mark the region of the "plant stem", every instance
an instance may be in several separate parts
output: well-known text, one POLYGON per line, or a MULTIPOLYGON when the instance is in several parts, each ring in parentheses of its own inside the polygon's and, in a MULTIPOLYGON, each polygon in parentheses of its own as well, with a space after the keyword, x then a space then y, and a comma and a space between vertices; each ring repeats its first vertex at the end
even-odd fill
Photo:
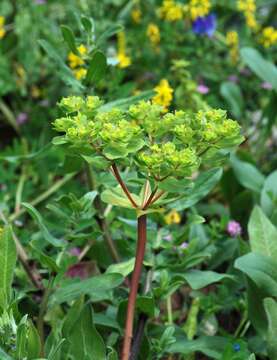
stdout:
MULTIPOLYGON (((143 338, 144 330, 148 317, 147 315, 142 313, 139 317, 137 326, 132 344, 130 358, 130 360, 136 360, 139 354, 139 352, 141 344, 143 338)), ((144 294, 146 294, 150 291, 151 287, 153 272, 152 270, 149 270, 146 277, 146 281, 144 289, 144 294)))
MULTIPOLYGON (((94 201, 94 205, 97 210, 98 214, 95 215, 96 220, 98 223, 103 233, 103 236, 109 249, 112 256, 115 262, 120 262, 120 257, 118 253, 117 249, 113 241, 109 231, 108 225, 105 218, 104 217, 104 212, 101 200, 99 196, 97 195, 94 201)), ((91 189, 92 190, 96 190, 96 185, 93 173, 91 168, 88 163, 87 165, 86 163, 86 168, 89 185, 91 189)))
POLYGON ((138 206, 132 197, 131 194, 128 189, 121 177, 117 167, 116 164, 112 164, 112 168, 113 172, 114 175, 121 187, 124 192, 133 206, 135 207, 133 208, 138 208, 138 206))
POLYGON ((44 357, 44 316, 47 310, 48 301, 52 290, 53 278, 50 278, 48 284, 49 285, 45 288, 40 306, 39 312, 37 320, 37 327, 41 342, 41 352, 40 356, 43 357, 44 357))
POLYGON ((133 327, 135 310, 136 300, 138 289, 140 276, 142 268, 145 251, 147 236, 147 215, 143 215, 138 218, 137 223, 137 231, 138 237, 137 242, 136 257, 134 270, 132 275, 131 284, 128 302, 124 336, 122 354, 121 360, 129 360, 131 345, 132 338, 133 334, 133 327))
POLYGON ((145 204, 144 206, 143 204, 143 210, 147 209, 147 208, 151 203, 158 189, 157 186, 152 192, 145 204))
POLYGON ((167 308, 168 322, 170 325, 173 324, 172 306, 171 298, 171 294, 170 296, 169 294, 166 300, 167 308))

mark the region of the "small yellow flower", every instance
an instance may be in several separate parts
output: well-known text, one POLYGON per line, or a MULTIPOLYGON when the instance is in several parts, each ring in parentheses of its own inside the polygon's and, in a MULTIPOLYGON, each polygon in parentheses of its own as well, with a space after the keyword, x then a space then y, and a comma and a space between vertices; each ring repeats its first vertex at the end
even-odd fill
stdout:
POLYGON ((173 97, 173 90, 166 79, 162 79, 160 82, 154 89, 156 91, 156 95, 153 97, 152 101, 155 105, 156 104, 160 105, 164 107, 164 111, 166 112, 172 101, 173 97))
POLYGON ((41 95, 41 90, 35 85, 34 84, 31 88, 31 96, 34 98, 39 98, 41 95))
POLYGON ((244 14, 245 19, 248 27, 253 30, 257 30, 259 26, 256 20, 256 5, 255 0, 237 0, 237 9, 244 14))
POLYGON ((151 43, 155 46, 157 46, 160 42, 160 33, 159 28, 156 24, 152 23, 150 23, 147 28, 147 35, 150 40, 151 43))
POLYGON ((189 10, 190 16, 193 21, 199 17, 201 17, 205 16, 210 12, 211 4, 210 0, 190 0, 189 6, 189 10))
POLYGON ((164 218, 165 221, 167 225, 175 224, 179 224, 181 221, 181 217, 179 213, 175 210, 173 210, 169 212, 164 218))
POLYGON ((131 59, 126 53, 126 37, 124 32, 122 31, 117 34, 118 42, 118 51, 117 55, 118 65, 120 68, 125 68, 131 65, 131 59))
POLYGON ((5 36, 6 32, 4 27, 5 23, 5 18, 2 16, 0 16, 0 39, 1 39, 5 36))
POLYGON ((124 53, 119 53, 117 54, 118 66, 121 68, 125 68, 131 65, 131 58, 124 53))
POLYGON ((138 8, 134 8, 131 13, 131 16, 134 23, 139 24, 141 21, 142 14, 141 10, 137 7, 138 8))
POLYGON ((82 56, 86 55, 88 51, 87 47, 82 44, 77 48, 77 49, 81 56, 82 56))
POLYGON ((265 27, 262 31, 260 41, 266 49, 267 48, 268 48, 275 45, 277 42, 277 30, 274 28, 270 26, 271 27, 265 27))
POLYGON ((168 21, 173 22, 179 20, 181 20, 183 17, 183 5, 180 3, 178 3, 173 0, 164 0, 161 7, 158 10, 158 15, 162 18, 168 21))
POLYGON ((78 68, 74 70, 73 71, 74 75, 77 80, 81 80, 82 79, 86 76, 87 72, 88 71, 84 68, 78 68))
POLYGON ((239 37, 237 32, 232 30, 232 31, 227 32, 226 37, 226 43, 230 48, 230 55, 232 63, 235 64, 237 63, 239 56, 239 37))
POLYGON ((80 56, 76 55, 72 52, 71 51, 68 55, 68 59, 70 68, 73 69, 78 67, 84 64, 84 61, 80 56))

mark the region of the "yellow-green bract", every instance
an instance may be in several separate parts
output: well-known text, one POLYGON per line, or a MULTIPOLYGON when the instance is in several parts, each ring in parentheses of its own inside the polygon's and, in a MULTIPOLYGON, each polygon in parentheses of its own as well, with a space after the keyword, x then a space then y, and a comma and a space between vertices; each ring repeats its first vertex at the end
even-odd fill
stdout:
POLYGON ((237 122, 227 118, 226 112, 219 109, 201 110, 193 114, 180 111, 164 114, 161 106, 154 104, 149 101, 143 101, 131 106, 126 110, 115 108, 105 112, 101 111, 102 102, 97 96, 89 96, 85 98, 74 96, 61 99, 60 106, 65 110, 65 117, 54 120, 54 128, 58 131, 64 133, 60 142, 73 146, 80 155, 89 156, 102 156, 105 166, 116 160, 127 160, 137 167, 139 171, 159 181, 169 177, 188 177, 206 160, 210 162, 218 158, 223 149, 229 151, 235 146, 242 142, 243 138, 240 133, 240 127, 237 122))

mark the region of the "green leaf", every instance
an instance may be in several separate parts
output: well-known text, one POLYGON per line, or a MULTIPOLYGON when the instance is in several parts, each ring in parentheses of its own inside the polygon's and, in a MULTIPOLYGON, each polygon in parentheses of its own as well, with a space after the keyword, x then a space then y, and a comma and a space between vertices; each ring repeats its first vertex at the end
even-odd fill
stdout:
POLYGON ((0 356, 1 360, 13 360, 15 359, 11 359, 13 358, 9 356, 4 350, 0 348, 0 356))
POLYGON ((235 267, 241 271, 249 277, 256 285, 260 289, 268 296, 277 296, 277 271, 276 262, 269 257, 260 254, 254 253, 250 253, 239 258, 235 262, 235 267))
POLYGON ((116 352, 113 348, 108 348, 110 351, 108 354, 107 360, 118 360, 118 356, 116 352))
POLYGON ((234 171, 236 177, 239 183, 246 188, 258 193, 261 191, 264 184, 264 179, 265 181, 264 175, 253 165, 247 162, 242 161, 238 159, 234 154, 232 157, 231 155, 231 164, 234 171))
POLYGON ((226 338, 222 337, 215 336, 211 337, 210 335, 206 337, 201 337, 195 340, 187 340, 184 336, 184 338, 177 339, 174 343, 167 348, 167 352, 172 354, 179 353, 184 355, 188 355, 196 352, 200 352, 214 359, 220 359, 225 347, 226 347, 228 341, 226 338))
POLYGON ((46 268, 51 272, 53 272, 58 273, 60 269, 58 265, 56 263, 53 258, 43 253, 43 252, 36 248, 34 244, 30 242, 30 246, 32 250, 35 254, 36 259, 38 260, 41 266, 46 268))
POLYGON ((265 179, 265 180, 261 195, 261 205, 265 213, 270 217, 276 217, 273 215, 277 215, 276 205, 277 203, 277 170, 273 172, 265 179))
POLYGON ((75 41, 75 37, 70 27, 69 27, 65 25, 61 25, 61 29, 63 37, 69 48, 74 54, 79 55, 79 53, 77 49, 75 41))
POLYGON ((122 275, 123 277, 127 277, 133 270, 135 262, 135 258, 132 258, 126 261, 114 264, 111 265, 107 268, 106 273, 118 273, 122 275))
POLYGON ((41 349, 41 344, 40 337, 37 330, 31 321, 29 321, 28 324, 28 339, 26 349, 28 359, 35 359, 39 357, 41 349))
POLYGON ((219 181, 222 175, 222 169, 220 168, 218 169, 214 169, 203 172, 198 176, 194 183, 193 187, 186 195, 186 196, 179 200, 175 201, 168 206, 171 208, 173 208, 179 211, 189 208, 197 203, 207 195, 215 186, 219 181))
POLYGON ((238 85, 232 82, 223 82, 220 87, 220 94, 223 96, 230 108, 231 113, 237 118, 241 118, 242 113, 243 109, 243 99, 240 88, 238 85))
POLYGON ((93 156, 82 155, 83 159, 89 164, 98 169, 106 169, 110 166, 110 162, 103 157, 102 156, 92 155, 93 156))
MULTIPOLYGON (((101 195, 101 200, 106 203, 114 206, 118 206, 126 208, 133 209, 133 207, 129 200, 124 193, 121 188, 117 187, 119 188, 110 188, 103 191, 101 195)), ((134 200, 138 203, 139 199, 135 194, 131 194, 134 200)))
POLYGON ((28 330, 27 319, 27 315, 21 319, 20 323, 17 328, 16 339, 16 349, 15 353, 16 357, 17 360, 20 360, 25 358, 27 354, 27 336, 28 330))
POLYGON ((147 100, 152 98, 155 94, 154 90, 149 90, 147 91, 142 92, 138 95, 137 95, 122 99, 114 101, 107 103, 99 108, 98 111, 100 112, 104 112, 109 111, 114 107, 122 109, 128 109, 128 107, 142 100, 147 100))
POLYGON ((52 236, 51 234, 44 223, 42 218, 40 214, 31 204, 27 203, 22 203, 22 206, 24 206, 28 212, 38 225, 45 240, 53 245, 53 246, 58 247, 62 247, 66 245, 66 242, 63 240, 58 239, 52 236))
POLYGON ((180 275, 182 277, 187 281, 189 285, 193 290, 197 290, 205 287, 211 284, 221 281, 225 279, 229 279, 234 280, 234 277, 230 275, 226 274, 222 274, 212 271, 208 271, 192 270, 190 271, 180 275))
POLYGON ((267 344, 268 354, 271 360, 273 360, 277 359, 277 340, 276 342, 277 336, 277 303, 274 299, 270 298, 266 298, 265 300, 264 298, 264 305, 267 316, 268 323, 267 340, 267 344))
POLYGON ((81 18, 81 22, 84 28, 88 33, 92 32, 92 31, 94 28, 94 24, 93 19, 83 16, 81 18))
POLYGON ((98 37, 97 44, 99 44, 105 40, 105 39, 110 37, 123 30, 125 28, 120 24, 114 24, 112 25, 98 37))
POLYGON ((269 256, 276 261, 277 257, 277 230, 275 227, 266 216, 263 212, 261 208, 256 205, 251 214, 248 226, 249 238, 252 251, 260 254, 269 256))
POLYGON ((277 68, 272 62, 265 59, 257 50, 253 48, 246 47, 241 49, 241 54, 242 58, 244 61, 257 76, 264 81, 270 83, 277 92, 277 68))
POLYGON ((91 305, 87 304, 84 308, 81 313, 79 318, 76 323, 68 339, 70 344, 69 351, 70 355, 74 357, 74 359, 95 360, 106 360, 106 352, 105 345, 102 338, 97 331, 93 322, 93 313, 91 305))
POLYGON ((76 282, 63 285, 56 289, 56 290, 52 295, 49 302, 50 305, 59 304, 65 302, 69 302, 78 298, 83 295, 88 295, 99 292, 108 291, 113 289, 118 286, 122 283, 124 279, 122 275, 113 273, 108 274, 104 274, 98 275, 88 279, 76 282))
POLYGON ((168 178, 159 184, 159 188, 169 193, 179 193, 181 194, 188 190, 188 189, 193 187, 193 183, 192 181, 187 179, 183 179, 179 180, 174 178, 168 178))
POLYGON ((17 255, 15 241, 14 243, 12 229, 9 225, 5 226, 0 235, 0 270, 1 268, 0 275, 0 307, 3 310, 8 306, 10 299, 11 290, 13 278, 13 273, 15 268, 17 255))
POLYGON ((90 61, 88 70, 87 75, 85 81, 88 84, 95 84, 100 80, 102 79, 106 72, 107 66, 107 60, 105 56, 101 51, 98 50, 94 52, 90 61))

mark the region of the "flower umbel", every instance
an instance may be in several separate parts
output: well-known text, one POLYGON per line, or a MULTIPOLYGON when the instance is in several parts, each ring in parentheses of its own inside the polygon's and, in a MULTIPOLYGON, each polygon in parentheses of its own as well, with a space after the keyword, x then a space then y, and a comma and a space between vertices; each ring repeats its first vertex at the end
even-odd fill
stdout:
POLYGON ((237 32, 232 30, 233 31, 228 31, 226 37, 226 44, 229 46, 230 50, 230 54, 231 62, 234 64, 236 64, 239 58, 239 37, 237 32))

